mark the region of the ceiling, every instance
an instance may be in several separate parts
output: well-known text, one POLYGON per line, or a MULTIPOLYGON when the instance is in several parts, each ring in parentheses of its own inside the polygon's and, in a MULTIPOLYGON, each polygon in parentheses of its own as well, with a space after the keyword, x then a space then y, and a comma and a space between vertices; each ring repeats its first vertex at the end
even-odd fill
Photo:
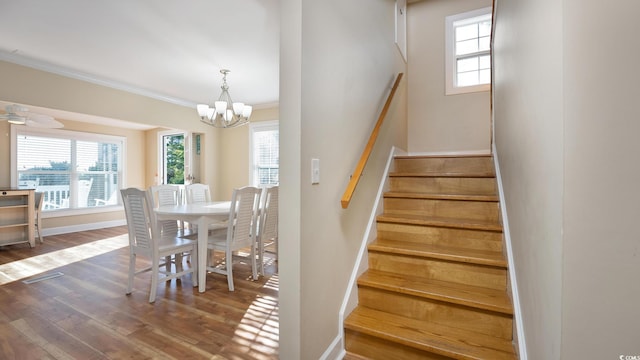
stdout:
POLYGON ((225 68, 231 70, 227 80, 233 100, 253 105, 257 107, 274 105, 278 102, 279 84, 279 0, 116 0, 102 1, 68 0, 47 1, 35 0, 0 0, 0 59, 141 94, 186 106, 193 106, 197 103, 211 103, 219 97, 222 77, 218 70, 225 68))

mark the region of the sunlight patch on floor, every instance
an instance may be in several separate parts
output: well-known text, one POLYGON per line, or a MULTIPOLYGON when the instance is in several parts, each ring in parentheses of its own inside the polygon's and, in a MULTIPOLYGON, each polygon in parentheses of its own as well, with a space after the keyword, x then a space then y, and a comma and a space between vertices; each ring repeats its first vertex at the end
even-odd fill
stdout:
MULTIPOLYGON (((258 359, 267 358, 277 358, 279 338, 278 301, 276 298, 268 296, 261 296, 254 300, 247 310, 236 331, 233 340, 236 344, 240 345, 246 349, 246 354, 258 359)), ((274 282, 277 283, 278 274, 273 274, 265 286, 272 287, 274 282)))
POLYGON ((23 279, 52 270, 65 265, 80 261, 128 246, 128 234, 100 240, 57 251, 35 256, 20 260, 0 265, 0 285, 23 279))
POLYGON ((264 286, 265 287, 274 290, 278 291, 279 289, 279 279, 277 274, 275 274, 271 276, 264 286))

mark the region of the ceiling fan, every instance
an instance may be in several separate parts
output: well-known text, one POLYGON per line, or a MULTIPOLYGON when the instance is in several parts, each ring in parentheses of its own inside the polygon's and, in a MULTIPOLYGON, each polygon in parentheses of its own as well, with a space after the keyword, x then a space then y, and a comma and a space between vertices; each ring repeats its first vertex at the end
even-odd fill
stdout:
POLYGON ((42 114, 29 113, 29 109, 21 105, 14 104, 5 106, 6 114, 0 114, 0 120, 6 120, 11 123, 34 127, 49 128, 62 128, 63 124, 56 120, 51 116, 42 114))

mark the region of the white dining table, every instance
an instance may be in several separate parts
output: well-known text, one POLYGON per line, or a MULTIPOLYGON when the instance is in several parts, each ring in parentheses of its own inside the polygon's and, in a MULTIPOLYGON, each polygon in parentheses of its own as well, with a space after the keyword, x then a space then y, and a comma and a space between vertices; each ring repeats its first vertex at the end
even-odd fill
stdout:
POLYGON ((208 232, 209 224, 223 221, 228 219, 231 205, 231 201, 219 201, 217 202, 188 204, 180 205, 173 205, 161 206, 155 209, 157 220, 172 220, 185 221, 198 226, 198 232, 197 236, 198 246, 198 270, 199 292, 204 292, 206 287, 207 244, 208 240, 208 232))

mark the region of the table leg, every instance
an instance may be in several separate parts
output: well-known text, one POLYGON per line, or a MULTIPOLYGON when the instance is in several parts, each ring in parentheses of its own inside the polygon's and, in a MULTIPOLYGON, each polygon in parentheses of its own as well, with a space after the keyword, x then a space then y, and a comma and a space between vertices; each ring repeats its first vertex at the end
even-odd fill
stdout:
POLYGON ((206 217, 203 216, 198 219, 197 223, 198 229, 198 270, 199 292, 201 293, 205 292, 206 284, 206 274, 207 258, 208 226, 208 222, 206 217))

